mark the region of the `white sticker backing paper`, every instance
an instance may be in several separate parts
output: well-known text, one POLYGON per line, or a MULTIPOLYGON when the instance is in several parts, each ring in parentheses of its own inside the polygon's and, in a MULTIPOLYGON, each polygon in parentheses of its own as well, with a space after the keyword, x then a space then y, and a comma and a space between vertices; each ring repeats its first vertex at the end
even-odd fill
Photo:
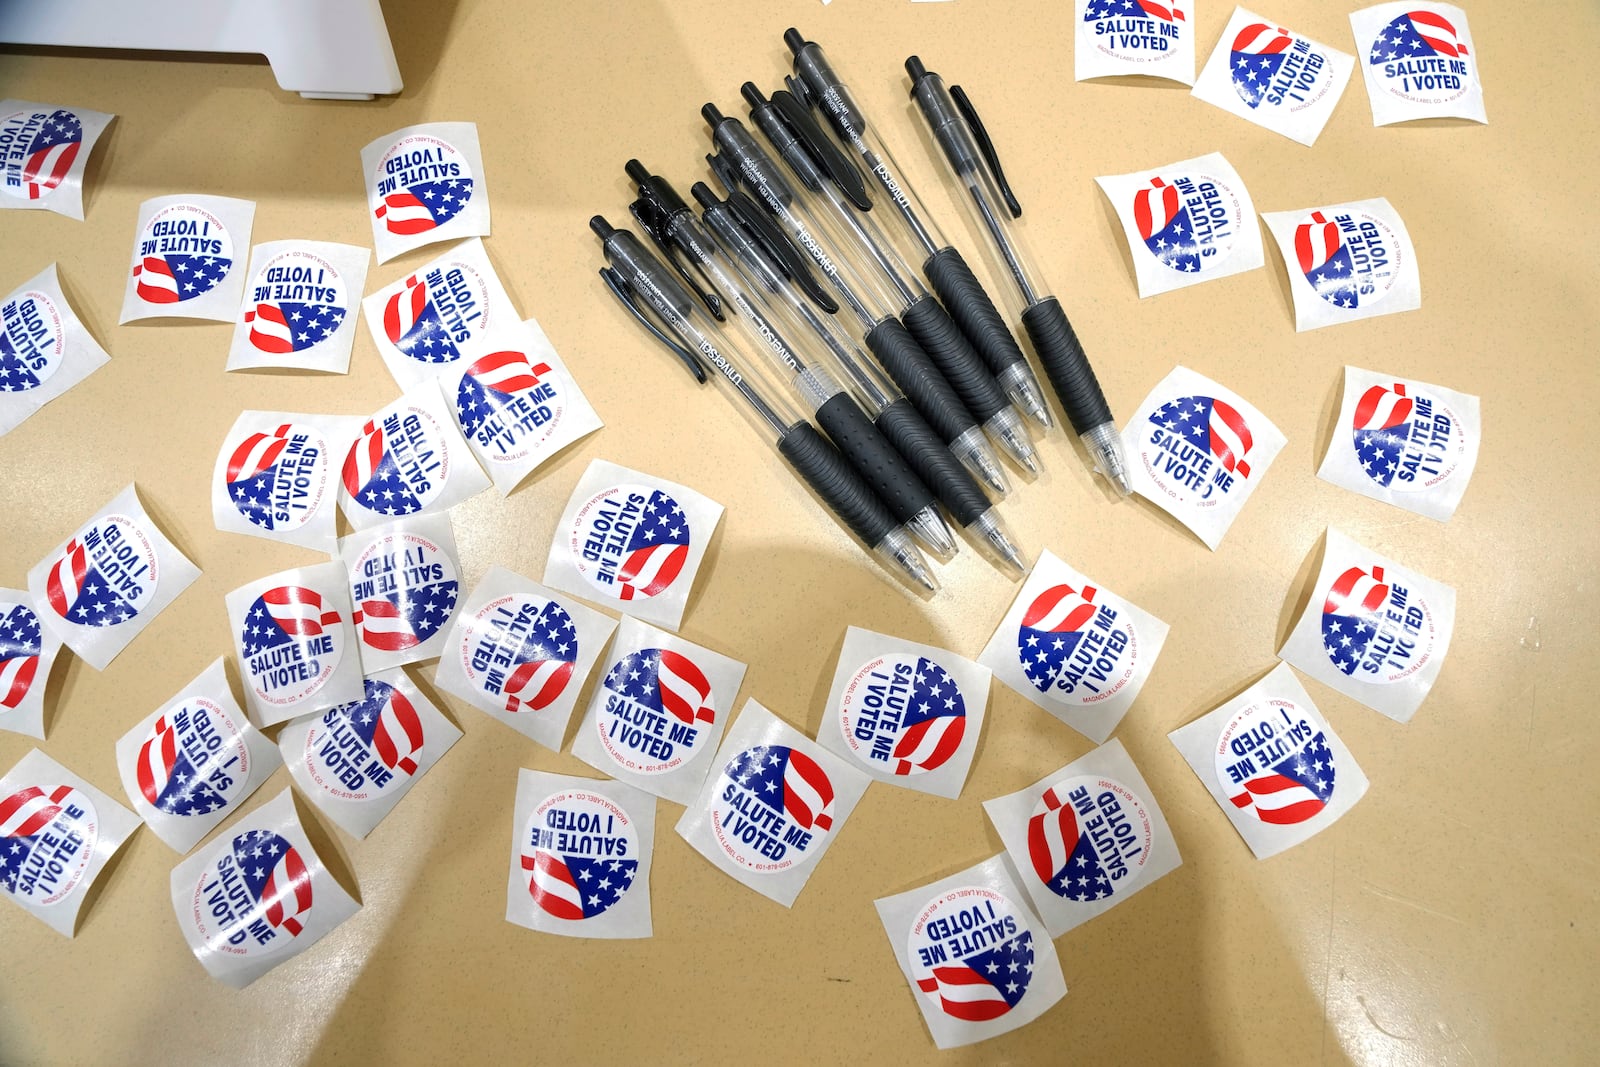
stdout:
POLYGON ((360 151, 377 259, 381 263, 413 249, 436 242, 490 234, 490 206, 476 123, 440 122, 403 128, 368 144, 360 151))
POLYGON ((1318 472, 1320 479, 1440 521, 1449 521, 1460 503, 1475 466, 1481 438, 1480 398, 1438 386, 1346 366, 1343 401, 1328 450, 1318 472))
POLYGON ((822 857, 871 782, 871 777, 810 740, 751 698, 726 735, 698 797, 685 810, 675 829, 689 844, 730 877, 787 907, 791 907, 822 857))
POLYGON ((1479 75, 1476 45, 1470 35, 1465 12, 1453 5, 1415 0, 1402 0, 1352 12, 1349 17, 1372 108, 1374 126, 1434 117, 1454 117, 1487 123, 1479 75))
POLYGON ((80 221, 84 218, 82 199, 84 172, 96 141, 115 116, 78 107, 64 107, 9 99, 0 102, 0 195, 0 210, 49 210, 80 221))
POLYGON ((1330 526, 1327 531, 1323 562, 1309 601, 1278 655, 1309 676, 1398 721, 1409 721, 1436 681, 1454 631, 1455 589, 1410 570, 1354 542, 1330 526))
POLYGON ((1214 551, 1287 440, 1260 411, 1225 386, 1180 365, 1152 389, 1122 432, 1134 491, 1180 521, 1214 551))
POLYGON ((445 640, 434 683, 549 749, 559 752, 572 711, 585 681, 602 652, 616 624, 609 617, 497 565, 490 568, 465 602, 445 640))
POLYGON ((1286 267, 1299 332, 1419 308, 1421 304, 1421 282, 1415 250, 1403 221, 1386 199, 1379 198, 1300 210, 1261 214, 1277 244, 1286 267))
POLYGON ((296 813, 291 790, 285 788, 277 797, 239 818, 206 848, 173 868, 169 891, 178 925, 193 954, 211 976, 233 988, 242 988, 307 949, 360 909, 329 872, 308 839, 296 813))
POLYGON ((130 484, 73 535, 28 572, 28 589, 39 617, 74 652, 97 670, 104 670, 113 659, 198 577, 201 571, 168 540, 142 506, 135 485, 130 484))
POLYGON ((243 410, 223 440, 213 470, 211 498, 214 524, 219 531, 246 534, 331 553, 335 544, 340 471, 361 426, 360 417, 243 410))
POLYGON ((624 616, 603 663, 604 671, 573 742, 571 754, 605 774, 684 806, 692 802, 710 769, 715 750, 730 717, 747 665, 628 616, 624 616))
POLYGON ((348 536, 340 541, 340 554, 348 572, 355 622, 361 645, 361 659, 368 674, 399 665, 438 657, 443 651, 448 625, 453 618, 461 595, 459 560, 449 515, 418 516, 348 536))
POLYGON ((493 328, 481 341, 480 353, 442 378, 447 395, 454 394, 457 422, 502 495, 507 495, 530 473, 567 446, 604 425, 537 323, 532 319, 508 328, 493 328))
POLYGON ((336 561, 272 574, 234 590, 225 597, 230 630, 243 677, 249 706, 258 726, 266 726, 361 699, 363 692, 363 669, 354 625, 346 569, 336 561))
POLYGON ((1192 91, 1193 96, 1306 146, 1312 145, 1326 124, 1345 89, 1354 66, 1354 57, 1284 28, 1242 7, 1237 7, 1192 91))
POLYGON ((258 244, 252 251, 244 296, 236 318, 226 371, 269 367, 340 373, 347 371, 371 253, 364 247, 316 241, 291 240, 258 244))
POLYGON ((1264 253, 1253 204, 1240 176, 1219 152, 1150 170, 1095 179, 1122 220, 1141 298, 1256 269, 1264 264, 1264 253))
POLYGON ((280 764, 276 747, 250 724, 233 695, 221 657, 168 701, 120 738, 116 744, 117 763, 124 790, 135 811, 161 840, 181 855, 188 852, 259 787, 280 764))
POLYGON ((481 349, 480 336, 491 327, 517 323, 519 317, 480 240, 475 238, 452 249, 403 278, 365 298, 362 313, 382 360, 402 391, 435 377, 481 349))
POLYGON ((232 322, 237 317, 246 281, 245 257, 250 244, 255 202, 221 196, 179 195, 153 198, 140 205, 136 235, 120 320, 120 324, 159 316, 232 322))
POLYGON ((1185 85, 1194 85, 1195 49, 1192 0, 1076 0, 1072 7, 1076 19, 1074 80, 1127 75, 1141 75, 1175 81, 1185 85))
POLYGON ((1344 744, 1331 729, 1288 665, 1281 665, 1225 705, 1168 735, 1258 859, 1265 859, 1314 836, 1348 812, 1368 789, 1367 779, 1344 744))
POLYGON ((598 459, 592 461, 576 486, 556 527, 543 577, 546 584, 674 631, 680 625, 695 578, 724 507, 690 488, 598 459))
POLYGON ((847 629, 817 738, 820 745, 850 760, 877 780, 952 799, 959 796, 974 758, 987 708, 991 669, 948 651, 851 626, 847 629))
POLYGON ((43 705, 51 669, 61 646, 61 639, 53 629, 42 625, 30 594, 24 590, 0 588, 0 729, 44 740, 43 705))
POLYGON ((0 852, 0 884, 13 902, 61 934, 71 939, 88 890, 113 855, 140 825, 137 816, 39 750, 34 748, 0 779, 0 838, 8 843, 0 852))
POLYGON ((402 516, 442 512, 488 488, 490 484, 453 419, 436 379, 419 383, 364 423, 343 461, 339 502, 353 529, 357 530, 392 521, 402 516))
POLYGON ((1168 825, 1148 785, 1118 739, 1111 741, 1021 791, 984 802, 985 811, 1004 843, 1022 883, 1052 937, 1057 937, 1111 908, 1181 865, 1181 858, 1168 825))
POLYGON ((596 780, 522 769, 519 774, 515 801, 506 912, 506 921, 538 931, 570 937, 620 939, 651 937, 652 929, 649 889, 655 818, 656 797, 619 782, 596 780))
POLYGON ((992 670, 997 679, 1095 742, 1104 743, 1132 706, 1162 650, 1169 625, 1074 570, 1048 550, 1043 550, 1024 584, 978 660, 992 670))
POLYGON ((60 286, 55 263, 11 291, 0 304, 0 436, 10 431, 51 401, 63 394, 108 362, 108 356, 71 309, 60 286))
POLYGON ((278 735, 278 747, 293 779, 314 806, 352 836, 364 839, 454 744, 462 734, 414 685, 404 671, 398 668, 366 677, 362 699, 289 722, 278 735))
POLYGON ((1029 907, 1003 854, 927 886, 874 901, 884 930, 936 1046, 945 1050, 992 1038, 1032 1022, 1062 999, 1067 991, 1058 956, 1046 928, 1029 907))

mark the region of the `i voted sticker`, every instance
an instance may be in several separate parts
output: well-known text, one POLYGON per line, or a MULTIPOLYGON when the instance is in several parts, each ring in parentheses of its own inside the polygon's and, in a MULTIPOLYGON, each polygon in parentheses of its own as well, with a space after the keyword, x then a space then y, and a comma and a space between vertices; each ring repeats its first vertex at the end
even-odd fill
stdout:
POLYGON ((342 480, 351 501, 369 513, 390 518, 418 513, 434 503, 450 476, 451 457, 445 442, 445 426, 433 413, 421 405, 408 405, 366 422, 343 463, 342 480))
POLYGON ((1434 385, 1390 377, 1348 366, 1345 371, 1345 393, 1334 435, 1318 473, 1321 478, 1357 492, 1442 521, 1449 520, 1463 496, 1477 458, 1481 428, 1478 398, 1434 385))
POLYGON ((1075 40, 1075 80, 1122 75, 1141 75, 1162 78, 1190 85, 1194 83, 1194 30, 1190 20, 1191 6, 1183 0, 1078 0, 1075 40))
POLYGON ((347 550, 357 541, 367 541, 354 555, 347 551, 355 623, 361 638, 363 661, 393 665, 423 658, 440 643, 435 641, 453 617, 461 593, 453 546, 445 543, 450 521, 441 515, 438 526, 398 524, 365 538, 352 537, 343 542, 347 550))
POLYGON ((1487 122, 1477 62, 1465 12, 1453 5, 1427 2, 1403 2, 1382 4, 1351 13, 1350 21, 1362 61, 1375 126, 1429 117, 1459 117, 1482 123, 1487 122))
POLYGON ((62 291, 54 262, 0 300, 0 435, 10 431, 51 401, 65 393, 108 361, 107 355, 75 315, 62 291))
POLYGON ((247 287, 238 313, 226 370, 266 367, 281 367, 341 373, 346 372, 355 333, 354 317, 365 282, 370 253, 363 247, 312 241, 280 241, 255 246, 251 254, 247 287))
POLYGON ((1288 271, 1298 331, 1417 309, 1421 303, 1420 275, 1414 248, 1402 220, 1386 199, 1379 198, 1295 211, 1265 213, 1261 216, 1276 240, 1288 271))
POLYGON ((1197 82, 1191 95, 1307 146, 1313 144, 1333 112, 1353 70, 1354 58, 1310 39, 1240 7, 1236 9, 1197 82))
POLYGON ((378 262, 435 241, 489 234, 490 214, 476 124, 470 123, 435 123, 404 128, 368 144, 361 152, 378 262))
POLYGON ((261 727, 358 699, 362 690, 362 670, 352 622, 346 571, 340 562, 332 562, 279 573, 228 593, 227 604, 235 644, 250 703, 261 727))
POLYGON ((820 853, 834 825, 834 788, 828 773, 810 756, 786 745, 755 746, 735 753, 719 772, 716 793, 711 805, 711 830, 724 854, 742 868, 760 874, 784 872, 820 853))
POLYGON ((480 339, 491 327, 513 324, 518 320, 510 299, 480 240, 475 238, 457 246, 407 276, 365 298, 363 306, 367 326, 388 369, 403 390, 433 378, 481 348, 480 339))
POLYGON ((565 790, 549 796, 537 804, 524 827, 521 863, 534 905, 554 918, 577 921, 600 916, 617 904, 632 887, 638 868, 639 845, 632 822, 625 811, 607 797, 581 790, 565 790))
POLYGON ((0 883, 15 900, 36 907, 52 907, 66 900, 83 881, 98 840, 99 817, 94 803, 85 793, 69 784, 30 785, 0 798, 0 883))
POLYGON ((219 530, 245 534, 326 551, 331 550, 335 535, 340 468, 360 421, 354 417, 283 412, 243 411, 222 441, 213 471, 212 492, 213 522, 219 530))
POLYGON ((83 175, 94 143, 115 116, 85 109, 7 100, 0 102, 0 192, 0 209, 45 209, 82 221, 83 217, 82 192, 83 175))
POLYGON ((170 316, 233 321, 242 299, 246 278, 238 256, 248 247, 255 203, 226 197, 202 196, 171 196, 152 199, 141 205, 139 227, 120 321, 124 323, 149 317, 170 316))
POLYGON ((23 590, 0 589, 0 729, 43 739, 43 702, 50 671, 61 644, 60 638, 43 626, 27 592, 23 590))

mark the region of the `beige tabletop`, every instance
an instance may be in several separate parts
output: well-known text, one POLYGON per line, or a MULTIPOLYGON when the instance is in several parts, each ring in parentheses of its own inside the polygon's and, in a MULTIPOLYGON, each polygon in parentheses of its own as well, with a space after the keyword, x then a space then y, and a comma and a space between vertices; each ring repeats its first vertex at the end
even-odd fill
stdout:
MULTIPOLYGON (((491 489, 452 512, 467 586, 497 564, 538 580, 561 507, 590 460, 600 457, 688 484, 726 506, 681 633, 750 664, 742 693, 814 733, 847 624, 977 655, 1019 588, 969 549, 938 571, 943 591, 924 601, 889 579, 784 471, 722 394, 693 385, 604 291, 590 215, 626 220, 630 155, 681 186, 708 179, 703 102, 743 118, 740 82, 775 88, 788 68, 780 34, 791 24, 823 45, 943 227, 977 267, 980 247, 918 135, 901 63, 911 52, 972 92, 1003 154, 1042 273, 1069 310, 1120 421, 1176 363, 1221 381, 1269 415, 1289 441, 1216 552, 1143 500, 1112 500, 1059 427, 1039 441, 1045 472, 1000 507, 1031 556, 1046 548, 1172 626, 1144 692, 1117 732, 1170 821, 1184 864, 1126 903, 1056 940, 1069 995, 1029 1027, 959 1052, 936 1054, 872 902, 943 878, 1001 851, 979 802, 1017 790, 1092 749, 1089 741, 997 684, 975 762, 959 801, 874 784, 789 911, 714 870, 673 832, 679 806, 658 805, 649 941, 583 941, 538 934, 504 921, 508 842, 518 768, 594 774, 432 689, 432 665, 412 671, 466 735, 367 840, 356 841, 299 804, 319 850, 364 906, 320 944, 239 993, 210 979, 185 947, 167 893, 176 853, 142 829, 102 877, 72 941, 0 904, 0 1063, 726 1062, 1543 1063, 1591 1061, 1596 1037, 1597 736, 1595 399, 1597 85, 1595 4, 1476 4, 1470 13, 1490 125, 1441 120, 1375 129, 1359 69, 1314 148, 1303 147, 1157 82, 1074 82, 1072 4, 856 0, 386 4, 406 91, 371 103, 307 101, 278 88, 265 64, 224 58, 3 51, 0 95, 117 113, 88 166, 85 222, 37 211, 0 213, 5 291, 52 263, 110 363, 0 441, 0 585, 9 586, 128 483, 203 575, 102 673, 66 655, 49 682, 46 753, 121 800, 113 742, 218 656, 231 655, 223 596, 259 576, 319 561, 315 552, 214 530, 208 487, 220 439, 243 408, 369 415, 399 392, 363 328, 346 376, 224 372, 229 324, 116 324, 140 202, 190 191, 253 199, 255 243, 297 237, 370 245, 358 150, 399 126, 450 119, 477 123, 494 214, 488 251, 523 314, 537 317, 607 424, 503 497, 491 489), (1337 824, 1283 855, 1257 862, 1165 736, 1263 676, 1308 596, 1328 526, 1457 590, 1456 634, 1435 690, 1403 726, 1312 680, 1306 687, 1371 779, 1370 793, 1337 824), (1093 180, 1214 152, 1224 152, 1262 212, 1387 196, 1414 238, 1425 293, 1421 310, 1297 335, 1283 261, 1269 241, 1264 268, 1140 301, 1121 227, 1093 180), (1459 512, 1443 524, 1317 480, 1349 363, 1481 396, 1483 452, 1459 512)), ((1304 35, 1353 51, 1346 6, 1284 0, 1268 13, 1304 35)), ((1199 65, 1221 37, 1229 5, 1205 2, 1193 13, 1199 65)), ((371 268, 369 293, 442 250, 437 245, 371 268)), ((35 747, 30 738, 2 734, 0 771, 35 747)), ((289 784, 282 768, 244 806, 261 805, 289 784)))

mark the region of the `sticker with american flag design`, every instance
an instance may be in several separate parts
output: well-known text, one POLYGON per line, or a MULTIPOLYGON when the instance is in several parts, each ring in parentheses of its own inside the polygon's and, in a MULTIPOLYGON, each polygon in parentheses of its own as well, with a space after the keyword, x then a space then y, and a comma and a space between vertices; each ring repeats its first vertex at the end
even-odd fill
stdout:
POLYGON ((39 618, 73 651, 97 670, 102 670, 199 576, 200 571, 170 542, 145 511, 135 485, 129 484, 122 492, 29 571, 27 585, 39 618))
POLYGON ((91 886, 109 860, 139 825, 137 816, 39 750, 34 748, 0 779, 0 894, 66 937, 74 937, 78 916, 91 886))
POLYGON ((1313 144, 1333 112, 1354 69, 1354 57, 1294 32, 1241 7, 1236 7, 1214 50, 1195 83, 1192 96, 1309 147, 1313 144))
POLYGON ((234 697, 222 659, 217 660, 116 742, 117 763, 124 790, 135 811, 162 841, 183 855, 226 819, 269 777, 279 764, 277 749, 250 723, 234 697))
POLYGON ((1456 118, 1487 124, 1476 42, 1469 30, 1466 13, 1456 5, 1419 0, 1401 0, 1351 12, 1349 18, 1370 101, 1374 126, 1431 118, 1456 118))
POLYGON ((1319 573, 1310 598, 1279 653, 1281 659, 1331 687, 1400 722, 1410 721, 1436 682, 1454 632, 1455 590, 1364 547, 1330 526, 1319 573))
POLYGON ((1122 432, 1134 491, 1187 526, 1214 551, 1286 442, 1286 438, 1264 414, 1228 388, 1186 367, 1177 366, 1151 390, 1122 432))
POLYGON ((56 263, 51 265, 0 299, 0 435, 7 433, 108 362, 108 356, 72 310, 60 286, 56 263))
POLYGON ((284 542, 328 553, 335 545, 341 467, 363 424, 358 416, 248 410, 242 411, 222 440, 212 472, 212 518, 217 530, 284 542))
POLYGON ((1279 247, 1287 272, 1298 332, 1414 310, 1421 306, 1421 284, 1415 249, 1402 219, 1386 198, 1370 199, 1281 212, 1263 212, 1261 216, 1279 247))
POLYGON ((368 144, 360 151, 377 260, 383 263, 403 253, 431 243, 490 234, 490 206, 476 123, 440 122, 403 128, 368 144))
POLYGON ((115 116, 92 110, 8 99, 0 102, 0 210, 48 210, 82 221, 83 217, 83 175, 96 141, 115 116))
POLYGON ((985 811, 1005 845, 1021 882, 1053 938, 1107 911, 1182 864, 1170 829, 1147 784, 1119 740, 1113 740, 1020 791, 984 802, 985 811))
POLYGON ((291 240, 257 244, 251 251, 243 302, 238 308, 226 371, 276 367, 331 373, 347 372, 371 252, 363 247, 326 242, 291 240))
POLYGON ((1265 859, 1314 836, 1340 818, 1365 794, 1369 782, 1340 738, 1333 731, 1288 665, 1281 664, 1226 704, 1168 735, 1258 859, 1265 859))
POLYGON ((676 828, 680 836, 724 873, 761 894, 790 908, 872 780, 866 773, 809 739, 751 698, 725 737, 699 795, 686 809, 676 828))
POLYGON ((1348 366, 1344 370, 1344 394, 1338 418, 1318 474, 1322 480, 1443 522, 1451 518, 1460 504, 1476 464, 1482 432, 1479 397, 1436 385, 1348 366))
POLYGON ((314 849, 298 817, 290 788, 226 826, 210 845, 172 869, 169 894, 179 927, 194 956, 213 978, 239 989, 303 952, 359 910, 360 905, 337 882, 314 849))
POLYGON ((125 288, 120 324, 151 318, 185 318, 234 322, 244 293, 246 270, 242 258, 249 245, 255 207, 254 201, 218 196, 186 194, 153 198, 141 204, 132 257, 125 288))
POLYGON ((651 937, 650 878, 656 797, 620 782, 588 779, 520 769, 513 817, 513 834, 506 914, 506 921, 538 931, 570 937, 618 939, 651 937))
POLYGON ((697 573, 724 506, 686 486, 598 459, 591 461, 568 500, 550 547, 543 578, 547 584, 630 614, 645 621, 674 630, 679 626, 697 573))
POLYGON ((460 738, 462 732, 427 699, 400 667, 367 675, 361 699, 289 722, 278 735, 278 748, 293 780, 317 808, 353 837, 365 838, 460 738))
POLYGON ((410 518, 347 536, 340 543, 340 553, 347 569, 363 665, 368 675, 388 668, 439 656, 443 652, 448 625, 454 617, 462 594, 458 556, 448 513, 410 518))
POLYGON ((43 625, 27 590, 0 588, 0 729, 44 740, 44 698, 50 673, 62 643, 55 631, 43 625))
POLYGON ((355 628, 347 574, 343 562, 332 562, 280 572, 234 590, 225 597, 230 630, 244 683, 250 712, 258 726, 267 726, 360 699, 363 691, 363 672, 355 628))
POLYGON ((948 651, 853 626, 847 628, 817 740, 825 747, 851 760, 877 780, 953 799, 960 794, 977 747, 987 709, 991 669, 948 651))
POLYGON ((1067 990, 1059 961, 1048 930, 1027 904, 1004 853, 928 886, 874 901, 881 923, 936 1047, 947 1049, 972 1044, 1012 1031, 1037 1019, 1065 996, 1067 990))
POLYGON ((1077 0, 1069 7, 1075 23, 1075 80, 1136 75, 1163 79, 1193 86, 1195 79, 1194 0, 1077 0))
POLYGON ((339 469, 339 502, 353 529, 357 531, 405 517, 444 512, 489 487, 490 480, 480 467, 449 410, 438 380, 425 380, 411 387, 406 393, 365 421, 341 461, 339 469))

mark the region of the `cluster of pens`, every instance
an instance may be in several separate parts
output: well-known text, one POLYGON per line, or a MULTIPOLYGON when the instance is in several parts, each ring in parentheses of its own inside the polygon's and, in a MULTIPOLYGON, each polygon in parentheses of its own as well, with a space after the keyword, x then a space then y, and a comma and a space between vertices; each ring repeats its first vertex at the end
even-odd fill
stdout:
MULTIPOLYGON (((930 592, 938 588, 917 543, 942 560, 958 548, 940 505, 995 564, 1022 572, 1027 562, 990 502, 1009 488, 992 443, 1030 473, 1039 463, 1021 412, 1047 429, 1052 417, 1037 380, 1001 315, 959 254, 943 237, 817 45, 790 28, 783 38, 793 54, 795 75, 769 97, 748 81, 741 89, 771 154, 742 123, 707 103, 702 110, 717 152, 706 157, 728 193, 723 199, 699 181, 690 190, 704 212, 699 218, 667 181, 631 159, 625 168, 639 191, 630 212, 667 259, 664 264, 632 234, 595 215, 591 222, 609 264, 600 274, 634 315, 681 358, 699 381, 720 380, 793 469, 885 564, 930 592), (721 325, 728 307, 751 341, 770 356, 762 372, 721 325), (801 401, 828 440, 771 385, 773 373, 801 401), (829 139, 812 115, 822 114, 838 140, 829 139), (907 260, 919 261, 936 300, 907 260)), ((1022 321, 1065 412, 1101 472, 1125 494, 1129 489, 1120 440, 1100 387, 1057 300, 1044 292, 1008 220, 1020 214, 977 115, 958 86, 951 92, 913 56, 906 64, 920 108, 1020 298, 1022 321)))

